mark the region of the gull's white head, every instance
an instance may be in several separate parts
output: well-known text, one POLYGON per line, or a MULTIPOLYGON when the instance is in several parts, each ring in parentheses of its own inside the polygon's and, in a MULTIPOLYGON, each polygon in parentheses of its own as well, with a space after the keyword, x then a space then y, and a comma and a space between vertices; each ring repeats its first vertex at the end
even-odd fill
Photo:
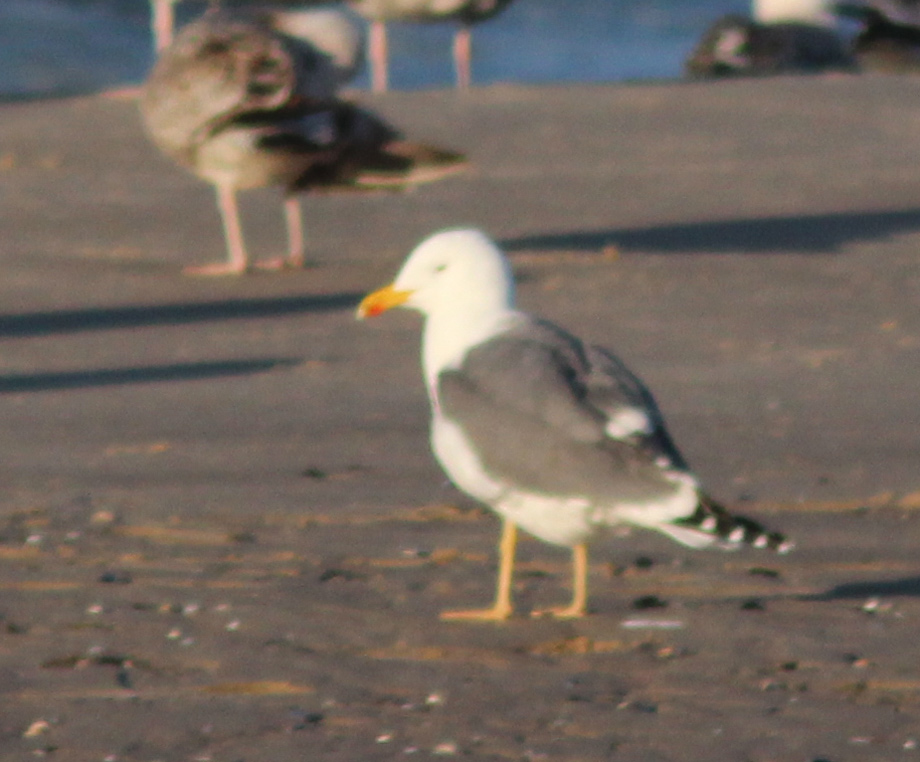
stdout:
POLYGON ((409 255, 392 284, 368 295, 358 308, 358 317, 375 316, 393 307, 401 306, 418 310, 428 317, 449 313, 461 313, 469 319, 488 314, 502 313, 513 308, 513 279, 508 261, 494 242, 479 229, 453 229, 439 232, 422 241, 409 255))

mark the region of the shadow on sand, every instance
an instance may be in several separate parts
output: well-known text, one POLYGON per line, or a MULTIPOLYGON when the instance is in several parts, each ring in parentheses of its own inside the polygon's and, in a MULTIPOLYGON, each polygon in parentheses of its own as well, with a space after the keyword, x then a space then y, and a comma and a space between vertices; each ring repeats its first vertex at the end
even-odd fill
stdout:
POLYGON ((872 597, 920 596, 920 577, 909 577, 904 579, 866 581, 841 584, 823 593, 797 597, 801 600, 825 601, 874 598, 872 597))
POLYGON ((26 393, 94 388, 98 387, 163 382, 188 381, 254 374, 297 365, 299 360, 284 358, 270 359, 237 360, 188 363, 53 373, 42 373, 0 376, 0 394, 26 393))
POLYGON ((593 231, 575 231, 516 237, 503 239, 500 244, 509 253, 526 250, 596 251, 612 244, 627 252, 636 251, 669 254, 697 253, 798 254, 835 254, 847 243, 883 239, 901 233, 920 231, 920 208, 889 212, 858 212, 686 223, 638 228, 627 228, 593 231))
POLYGON ((96 308, 0 315, 0 337, 22 337, 164 325, 169 325, 277 316, 281 315, 354 309, 364 294, 355 293, 296 296, 275 298, 232 299, 212 302, 96 308))

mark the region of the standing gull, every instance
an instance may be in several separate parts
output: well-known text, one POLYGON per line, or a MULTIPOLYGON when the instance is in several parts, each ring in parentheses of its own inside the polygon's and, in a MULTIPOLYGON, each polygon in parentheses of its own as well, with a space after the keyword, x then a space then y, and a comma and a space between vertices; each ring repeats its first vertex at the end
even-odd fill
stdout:
POLYGON ((556 326, 513 309, 514 285, 508 262, 493 242, 479 230, 464 229, 439 232, 421 243, 407 259, 392 284, 368 295, 358 308, 358 317, 375 316, 398 305, 414 309, 425 315, 421 360, 432 409, 430 438, 436 458, 457 487, 494 509, 503 518, 496 599, 491 609, 443 612, 443 619, 502 620, 512 615, 511 584, 518 527, 545 541, 573 548, 573 596, 569 605, 535 612, 568 619, 587 613, 587 543, 609 527, 625 524, 661 531, 686 546, 735 548, 744 543, 785 552, 792 546, 780 534, 768 532, 751 519, 733 516, 706 495, 667 434, 660 412, 647 388, 614 356, 601 348, 586 345, 556 326))
POLYGON ((301 208, 295 192, 309 190, 349 190, 400 189, 420 183, 437 180, 465 166, 461 155, 404 139, 375 115, 334 97, 340 74, 329 57, 302 40, 294 39, 256 21, 236 20, 211 11, 201 19, 183 28, 173 43, 161 55, 142 92, 141 113, 149 136, 164 153, 215 187, 227 245, 227 262, 187 270, 199 274, 233 274, 245 272, 250 266, 241 231, 236 195, 242 189, 279 185, 287 190, 284 207, 289 243, 287 258, 266 266, 301 266, 304 258, 301 208))
POLYGON ((720 18, 710 26, 684 64, 688 75, 695 77, 759 76, 795 73, 814 73, 830 71, 848 71, 854 68, 854 60, 843 39, 833 28, 793 21, 764 24, 734 13, 720 18))
POLYGON ((348 0, 349 4, 371 23, 368 57, 370 61, 372 77, 372 87, 375 92, 387 91, 388 85, 388 59, 386 23, 392 21, 427 21, 457 20, 460 25, 455 34, 453 52, 458 87, 462 89, 468 88, 471 82, 471 28, 473 24, 489 19, 503 10, 512 0, 348 0))
POLYGON ((732 13, 718 18, 706 31, 685 62, 685 70, 692 77, 709 77, 772 75, 799 72, 846 71, 854 68, 854 62, 844 38, 838 28, 828 0, 753 0, 752 17, 732 13))

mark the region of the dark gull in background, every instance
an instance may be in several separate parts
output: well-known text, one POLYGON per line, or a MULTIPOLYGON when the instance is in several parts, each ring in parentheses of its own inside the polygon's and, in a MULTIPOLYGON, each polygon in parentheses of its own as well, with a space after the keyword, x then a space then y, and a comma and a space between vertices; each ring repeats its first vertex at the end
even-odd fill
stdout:
POLYGON ((859 9, 863 9, 877 12, 891 23, 911 27, 920 27, 920 0, 837 0, 830 5, 835 14, 840 14, 842 10, 846 16, 850 12, 858 13, 859 9))
POLYGON ((696 77, 751 76, 849 70, 855 66, 846 37, 838 27, 838 20, 833 13, 828 0, 754 0, 750 17, 733 13, 718 18, 706 31, 684 64, 686 74, 696 77))
POLYGON ((861 70, 888 73, 915 73, 920 71, 920 0, 853 0, 835 4, 836 12, 843 17, 855 20, 859 25, 859 31, 853 43, 854 56, 861 70))
POLYGON ((494 509, 503 519, 497 592, 494 606, 483 610, 444 612, 445 619, 500 620, 512 615, 511 584, 518 527, 546 542, 573 548, 573 596, 569 605, 540 612, 563 618, 584 616, 587 603, 587 543, 609 527, 626 524, 660 531, 691 547, 738 547, 742 542, 783 552, 791 547, 780 534, 768 532, 752 520, 733 516, 707 496, 670 439, 655 401, 641 382, 612 353, 586 344, 555 326, 514 309, 514 285, 508 261, 494 243, 478 229, 441 231, 421 243, 408 257, 392 284, 368 295, 358 308, 359 317, 373 316, 400 305, 423 313, 422 366, 431 404, 431 443, 436 458, 457 487, 494 509))
POLYGON ((833 28, 797 22, 760 23, 743 16, 729 15, 720 18, 710 26, 685 63, 686 74, 695 77, 757 76, 791 73, 814 73, 828 71, 846 71, 854 68, 855 63, 845 41, 833 28))
POLYGON ((287 191, 284 206, 289 245, 286 259, 266 266, 301 266, 304 257, 302 215, 296 192, 310 190, 350 190, 399 189, 439 179, 464 167, 462 155, 405 139, 375 115, 335 97, 340 75, 331 58, 302 40, 292 38, 256 21, 241 21, 214 11, 181 29, 173 44, 162 52, 142 92, 140 110, 149 136, 166 155, 215 187, 227 245, 227 262, 187 270, 199 274, 239 274, 250 268, 240 225, 236 194, 238 190, 279 185, 287 191))
POLYGON ((453 53, 458 87, 467 88, 471 81, 471 28, 473 24, 489 19, 503 10, 512 0, 347 0, 350 6, 371 23, 368 57, 371 65, 372 87, 375 92, 387 91, 388 85, 388 58, 386 24, 392 21, 418 21, 422 22, 457 21, 459 26, 454 39, 453 53))

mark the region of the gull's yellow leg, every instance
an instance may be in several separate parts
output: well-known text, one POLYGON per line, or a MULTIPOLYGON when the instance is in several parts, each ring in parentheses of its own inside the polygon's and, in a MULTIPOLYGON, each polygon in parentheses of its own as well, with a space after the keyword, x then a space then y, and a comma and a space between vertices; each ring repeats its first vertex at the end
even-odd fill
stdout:
POLYGON ((571 603, 567 606, 532 611, 532 616, 537 617, 548 615, 558 618, 566 619, 583 617, 586 613, 587 603, 587 584, 588 558, 587 545, 583 543, 573 547, 573 593, 571 603))
POLYGON ((499 569, 495 603, 490 609, 450 611, 442 612, 440 616, 441 620, 454 621, 460 620, 471 621, 500 621, 508 618, 512 615, 511 594, 512 576, 515 556, 517 537, 517 528, 512 522, 503 519, 502 532, 499 544, 499 569))

